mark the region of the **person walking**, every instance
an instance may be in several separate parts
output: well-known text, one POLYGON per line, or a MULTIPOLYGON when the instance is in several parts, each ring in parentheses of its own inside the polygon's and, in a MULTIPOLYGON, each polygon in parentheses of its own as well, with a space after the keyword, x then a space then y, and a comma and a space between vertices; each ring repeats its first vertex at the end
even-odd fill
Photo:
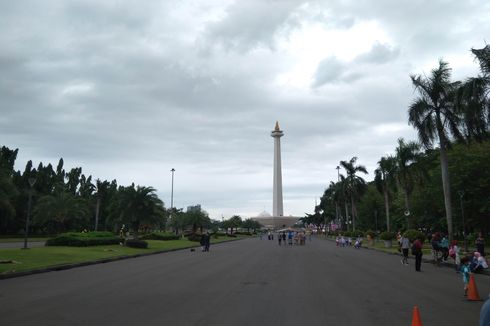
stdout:
POLYGON ((410 241, 408 237, 406 237, 403 235, 400 240, 400 245, 402 256, 403 257, 401 261, 403 265, 408 265, 408 258, 410 245, 410 241))
POLYGON ((279 246, 281 246, 282 240, 282 238, 281 233, 278 233, 278 242, 279 246))
POLYGON ((281 237, 282 235, 282 239, 285 246, 286 243, 286 233, 287 232, 283 231, 281 237))
POLYGON ((453 240, 449 249, 449 256, 454 259, 455 267, 456 272, 458 273, 460 270, 460 265, 461 261, 460 256, 460 249, 458 245, 458 241, 457 240, 453 240))
POLYGON ((290 231, 288 233, 288 245, 291 246, 293 245, 293 233, 294 232, 290 231))
POLYGON ((415 270, 418 272, 422 271, 421 270, 421 264, 423 252, 422 251, 422 239, 421 241, 418 237, 414 242, 412 246, 412 253, 415 257, 415 270))
POLYGON ((202 251, 205 252, 209 252, 210 244, 210 237, 209 232, 207 232, 201 236, 201 241, 200 243, 202 247, 202 251))

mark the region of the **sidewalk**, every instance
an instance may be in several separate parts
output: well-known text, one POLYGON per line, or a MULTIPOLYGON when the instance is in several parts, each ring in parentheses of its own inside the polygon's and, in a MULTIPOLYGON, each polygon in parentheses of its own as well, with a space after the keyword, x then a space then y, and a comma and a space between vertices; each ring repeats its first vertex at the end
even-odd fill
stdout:
MULTIPOLYGON (((398 252, 394 252, 387 250, 385 250, 381 248, 371 247, 365 244, 364 243, 361 247, 362 249, 373 250, 386 253, 387 254, 399 256, 401 259, 402 255, 398 252)), ((456 267, 455 266, 454 262, 440 262, 439 266, 450 267, 454 269, 456 267)), ((434 260, 432 258, 424 258, 424 256, 422 258, 422 262, 425 263, 435 264, 434 260)), ((478 273, 478 274, 490 276, 490 269, 488 269, 478 273)), ((330 241, 335 242, 335 238, 326 237, 322 237, 322 238, 330 241)), ((414 255, 409 255, 409 259, 414 260, 416 259, 412 256, 414 255)), ((427 257, 427 255, 425 255, 425 257, 427 257)), ((353 245, 352 248, 354 248, 353 245)))

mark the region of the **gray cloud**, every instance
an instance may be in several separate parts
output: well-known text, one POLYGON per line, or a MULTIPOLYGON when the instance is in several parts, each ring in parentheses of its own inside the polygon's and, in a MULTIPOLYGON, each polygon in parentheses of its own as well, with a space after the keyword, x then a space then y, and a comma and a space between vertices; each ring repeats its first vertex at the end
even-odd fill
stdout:
POLYGON ((155 186, 166 203, 170 200, 170 168, 177 168, 175 204, 179 207, 200 203, 214 217, 238 214, 251 215, 270 208, 272 183, 272 140, 269 133, 278 119, 286 134, 282 139, 285 214, 301 214, 312 209, 315 199, 336 176, 335 165, 355 155, 372 172, 380 157, 395 149, 397 137, 413 139, 417 136, 407 124, 406 109, 413 96, 409 73, 420 73, 434 65, 439 57, 468 58, 467 62, 456 62, 455 75, 464 76, 475 69, 469 51, 471 47, 483 46, 485 37, 490 34, 490 5, 478 2, 452 3, 445 1, 376 1, 218 1, 194 2, 185 0, 178 3, 99 1, 1 2, 0 7, 0 136, 3 145, 20 149, 17 168, 22 169, 28 159, 54 163, 62 156, 68 167, 82 166, 85 173, 104 179, 116 179, 122 184, 134 183, 155 186), (384 31, 387 38, 350 60, 330 55, 319 62, 310 87, 293 87, 276 83, 279 77, 295 68, 295 54, 278 45, 289 42, 293 34, 312 24, 327 31, 351 31, 368 21, 384 31))

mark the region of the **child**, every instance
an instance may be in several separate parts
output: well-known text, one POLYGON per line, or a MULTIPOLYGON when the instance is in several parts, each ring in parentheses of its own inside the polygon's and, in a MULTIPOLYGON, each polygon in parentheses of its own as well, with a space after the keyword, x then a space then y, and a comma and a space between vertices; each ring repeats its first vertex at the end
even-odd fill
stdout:
POLYGON ((463 276, 464 290, 464 296, 466 297, 467 295, 468 287, 470 276, 470 269, 469 264, 470 266, 470 261, 468 257, 463 257, 461 260, 461 272, 463 276))
POLYGON ((459 273, 461 260, 460 259, 460 248, 459 248, 457 240, 453 240, 451 245, 449 249, 449 256, 454 259, 455 265, 455 269, 457 273, 459 273))

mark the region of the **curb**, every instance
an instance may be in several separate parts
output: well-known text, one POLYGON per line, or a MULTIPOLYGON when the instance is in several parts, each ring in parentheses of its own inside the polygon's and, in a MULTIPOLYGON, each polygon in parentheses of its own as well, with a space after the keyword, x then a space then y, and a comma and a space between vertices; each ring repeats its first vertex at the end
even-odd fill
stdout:
MULTIPOLYGON (((98 260, 71 264, 67 264, 57 265, 49 267, 44 268, 18 272, 8 272, 4 274, 0 274, 0 280, 13 278, 56 271, 68 270, 69 269, 86 266, 107 263, 122 260, 153 255, 184 250, 194 248, 201 247, 200 243, 195 245, 189 246, 181 248, 169 249, 151 252, 147 253, 143 253, 132 255, 128 255, 106 258, 98 260)), ((212 245, 219 245, 223 243, 242 240, 247 238, 241 239, 233 239, 221 241, 212 245)))

